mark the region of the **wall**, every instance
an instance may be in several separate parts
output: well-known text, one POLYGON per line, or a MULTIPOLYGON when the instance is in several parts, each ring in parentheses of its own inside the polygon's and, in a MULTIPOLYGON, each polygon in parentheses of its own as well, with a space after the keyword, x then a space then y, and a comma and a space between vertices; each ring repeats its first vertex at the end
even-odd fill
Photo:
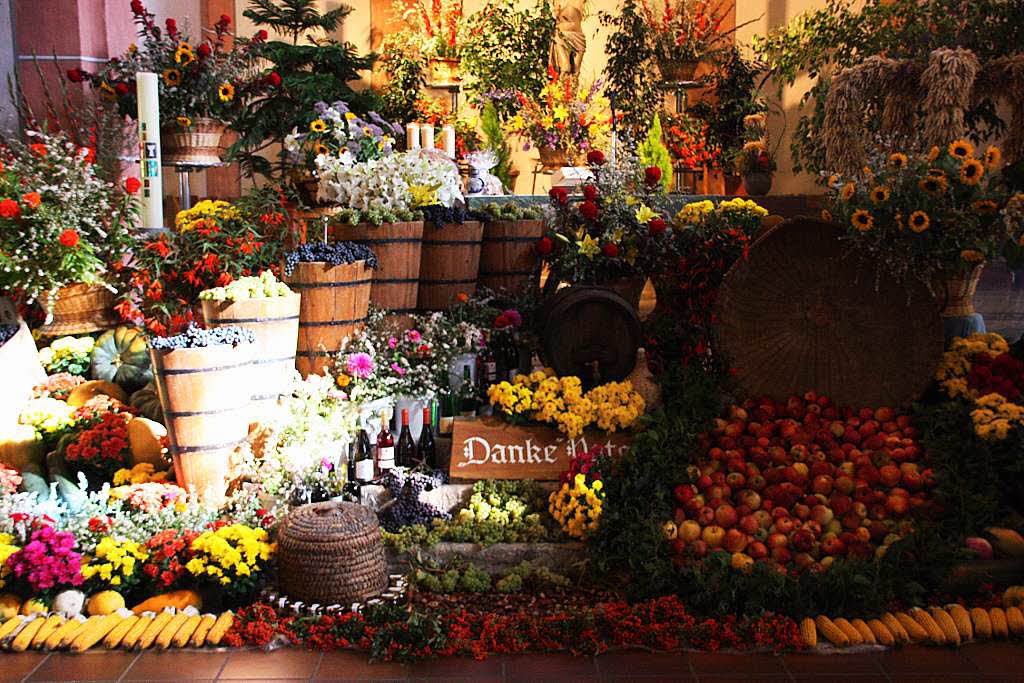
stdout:
MULTIPOLYGON (((16 55, 12 22, 12 13, 11 0, 0 0, 0 82, 6 84, 9 78, 15 78, 16 55)), ((10 131, 17 125, 17 115, 5 94, 0 99, 0 131, 10 131)))

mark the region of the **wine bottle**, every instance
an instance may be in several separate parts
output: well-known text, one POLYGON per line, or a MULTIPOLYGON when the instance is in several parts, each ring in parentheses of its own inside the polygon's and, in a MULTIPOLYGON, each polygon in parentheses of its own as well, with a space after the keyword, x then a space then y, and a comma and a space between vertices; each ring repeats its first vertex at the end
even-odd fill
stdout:
POLYGON ((375 475, 375 464, 373 450, 365 430, 360 429, 355 445, 354 468, 353 480, 361 484, 369 482, 373 480, 375 475))
POLYGON ((381 430, 377 436, 376 464, 375 473, 377 477, 383 475, 387 470, 395 467, 395 446, 393 436, 388 427, 388 419, 382 415, 381 424, 381 430))
POLYGON ((458 405, 459 414, 464 417, 475 417, 477 406, 476 389, 473 384, 468 366, 464 366, 463 371, 463 381, 459 389, 458 396, 459 396, 458 405))
POLYGON ((397 446, 397 458, 396 463, 400 466, 410 468, 415 464, 416 454, 416 447, 409 426, 409 416, 408 409, 403 408, 401 414, 402 420, 401 425, 401 429, 397 446))
POLYGON ((423 465, 432 469, 436 469, 438 465, 437 460, 436 448, 433 436, 431 424, 431 407, 425 407, 423 417, 423 426, 417 448, 417 458, 423 465))

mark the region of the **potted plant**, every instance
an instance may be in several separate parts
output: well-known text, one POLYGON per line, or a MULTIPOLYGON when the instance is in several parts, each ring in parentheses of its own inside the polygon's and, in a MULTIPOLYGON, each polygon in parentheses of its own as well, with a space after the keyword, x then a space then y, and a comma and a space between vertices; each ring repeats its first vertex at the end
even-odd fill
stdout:
POLYGON ((766 143, 761 140, 751 140, 744 145, 734 159, 734 168, 742 178, 744 188, 749 195, 758 196, 767 194, 771 190, 772 180, 772 174, 776 169, 776 164, 767 148, 766 143))
POLYGON ((168 18, 163 29, 156 25, 155 16, 146 9, 140 0, 133 0, 131 8, 141 41, 141 47, 132 46, 124 55, 111 59, 95 74, 78 71, 103 96, 117 102, 122 114, 131 117, 137 116, 136 72, 151 72, 160 75, 159 85, 162 158, 166 162, 196 165, 214 165, 220 163, 220 141, 226 125, 242 107, 246 99, 266 85, 254 75, 259 40, 244 40, 229 33, 230 17, 223 14, 208 33, 210 37, 195 39, 181 32, 175 19, 168 18))
POLYGON ((134 194, 141 187, 137 178, 129 178, 119 187, 98 177, 91 149, 78 147, 64 134, 29 129, 25 140, 8 139, 0 160, 0 290, 17 293, 25 303, 39 302, 48 314, 42 331, 51 336, 95 331, 116 323, 111 310, 120 261, 132 242, 137 205, 134 194))
POLYGON ((541 164, 546 168, 558 168, 573 164, 580 155, 604 145, 610 132, 607 98, 599 94, 600 81, 587 85, 570 76, 550 80, 535 99, 522 92, 516 92, 513 97, 519 105, 518 111, 505 123, 505 130, 511 134, 516 134, 526 139, 525 150, 532 144, 538 148, 541 164))
MULTIPOLYGON (((719 164, 721 157, 721 151, 710 139, 708 123, 685 112, 669 116, 667 120, 668 126, 666 134, 667 145, 674 167, 680 171, 694 173, 703 173, 709 168, 719 164)), ((732 194, 727 185, 725 194, 732 194)), ((698 193, 697 188, 693 186, 692 193, 698 193)))
POLYGON ((856 255, 873 264, 878 277, 921 279, 944 304, 943 317, 969 316, 974 313, 972 298, 985 262, 1006 247, 1008 241, 1018 242, 1020 234, 1009 234, 999 215, 1007 200, 999 178, 1001 152, 994 146, 976 157, 974 145, 963 138, 921 154, 875 152, 859 175, 851 177, 834 175, 828 180, 830 208, 824 215, 846 227, 848 242, 856 255))
POLYGON ((664 81, 672 82, 693 81, 698 65, 703 61, 715 61, 727 48, 728 39, 739 28, 752 22, 748 22, 727 30, 722 30, 722 24, 735 7, 731 0, 665 0, 662 4, 643 0, 640 5, 640 12, 647 30, 654 56, 664 81))

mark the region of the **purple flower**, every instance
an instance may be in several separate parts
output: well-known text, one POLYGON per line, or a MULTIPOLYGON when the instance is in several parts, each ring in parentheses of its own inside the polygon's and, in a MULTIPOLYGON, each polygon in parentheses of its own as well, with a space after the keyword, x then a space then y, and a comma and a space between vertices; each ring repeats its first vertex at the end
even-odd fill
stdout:
POLYGON ((400 376, 404 376, 406 374, 406 370, 400 366, 399 366, 397 362, 393 362, 391 365, 391 369, 395 372, 400 376))
POLYGON ((333 470, 333 464, 325 458, 322 458, 320 462, 321 468, 327 471, 333 470))
POLYGON ((394 349, 397 347, 398 341, 395 337, 391 336, 388 340, 388 346, 390 349, 394 349))
POLYGON ((328 107, 326 103, 322 101, 315 103, 315 109, 319 115, 324 113, 328 107))
POLYGON ((421 340, 422 336, 418 330, 413 329, 405 331, 406 340, 412 342, 417 342, 421 340))
POLYGON ((367 379, 374 373, 374 360, 366 353, 359 352, 349 355, 346 361, 346 369, 349 375, 361 379, 367 379))
POLYGON ((508 320, 511 327, 516 328, 520 327, 522 324, 522 317, 518 311, 514 309, 510 309, 503 311, 501 315, 505 316, 508 320))

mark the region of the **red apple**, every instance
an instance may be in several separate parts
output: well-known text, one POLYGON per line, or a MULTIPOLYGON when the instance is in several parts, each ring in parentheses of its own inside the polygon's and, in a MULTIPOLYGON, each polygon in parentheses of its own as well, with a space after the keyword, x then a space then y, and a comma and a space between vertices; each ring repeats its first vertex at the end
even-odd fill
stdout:
POLYGON ((885 465, 879 469, 880 481, 883 486, 888 487, 896 486, 900 481, 902 474, 898 467, 890 464, 891 465, 885 465))
POLYGON ((831 496, 829 503, 835 515, 841 517, 850 511, 853 505, 853 500, 847 495, 840 494, 836 493, 831 496))
POLYGON ((797 518, 801 520, 805 520, 809 519, 811 511, 810 507, 802 503, 799 503, 793 506, 793 515, 797 518))
POLYGON ((716 514, 714 509, 709 506, 704 506, 697 513, 696 521, 703 527, 709 526, 715 523, 716 514))
POLYGON ((775 546, 771 548, 771 556, 772 560, 782 565, 788 564, 792 558, 790 551, 784 546, 775 546))
POLYGON ((771 513, 762 509, 752 513, 753 517, 757 520, 760 528, 762 529, 766 529, 771 526, 772 520, 771 513))
POLYGON ((843 494, 850 495, 853 491, 855 487, 854 479, 844 474, 835 478, 834 483, 834 488, 843 494))
POLYGON ((756 560, 763 560, 769 556, 769 552, 765 544, 759 541, 754 541, 747 546, 747 553, 756 560))
POLYGON ((769 548, 773 548, 778 546, 787 547, 789 542, 788 536, 782 533, 777 532, 769 534, 766 540, 766 543, 769 548))
POLYGON ((707 545, 709 549, 716 549, 722 546, 725 536, 725 529, 717 525, 713 525, 704 528, 702 532, 702 539, 707 545))
POLYGON ((738 524, 738 528, 747 534, 753 535, 755 533, 761 528, 758 519, 752 515, 748 515, 741 518, 738 524))
POLYGON ((762 499, 760 495, 754 491, 749 489, 739 492, 738 499, 740 503, 747 506, 752 510, 756 510, 760 508, 762 499))
POLYGON ((674 492, 675 499, 681 504, 693 498, 698 492, 695 486, 688 484, 682 484, 675 487, 674 492))
POLYGON ((677 507, 674 512, 673 522, 674 521, 678 527, 687 517, 687 513, 685 509, 681 507, 677 507))
POLYGON ((834 519, 834 511, 825 505, 819 503, 811 509, 811 519, 812 519, 823 527, 825 526, 834 519))
POLYGON ((707 544, 703 539, 699 539, 688 544, 687 550, 694 556, 698 558, 702 558, 707 554, 708 548, 707 544))
POLYGON ((729 552, 740 552, 745 549, 749 541, 749 537, 744 533, 738 529, 733 528, 726 531, 722 547, 729 552))
POLYGON ((833 491, 834 481, 831 476, 822 474, 817 476, 813 479, 811 487, 814 492, 827 496, 833 491))
POLYGON ((730 505, 722 505, 715 510, 715 519, 718 525, 727 529, 735 526, 738 521, 739 517, 735 508, 730 505))
POLYGON ((673 555, 677 556, 682 555, 686 547, 686 543, 682 540, 677 537, 669 542, 670 549, 673 555))
POLYGON ((783 518, 779 518, 775 520, 774 525, 775 530, 779 533, 788 534, 795 528, 796 524, 792 518, 787 517, 783 518))
POLYGON ((701 525, 697 522, 693 520, 687 520, 678 526, 677 537, 688 543, 692 543, 700 538, 702 530, 701 525))
POLYGON ((885 506, 890 515, 897 517, 901 517, 907 514, 911 505, 908 497, 900 495, 889 495, 886 500, 885 506))

